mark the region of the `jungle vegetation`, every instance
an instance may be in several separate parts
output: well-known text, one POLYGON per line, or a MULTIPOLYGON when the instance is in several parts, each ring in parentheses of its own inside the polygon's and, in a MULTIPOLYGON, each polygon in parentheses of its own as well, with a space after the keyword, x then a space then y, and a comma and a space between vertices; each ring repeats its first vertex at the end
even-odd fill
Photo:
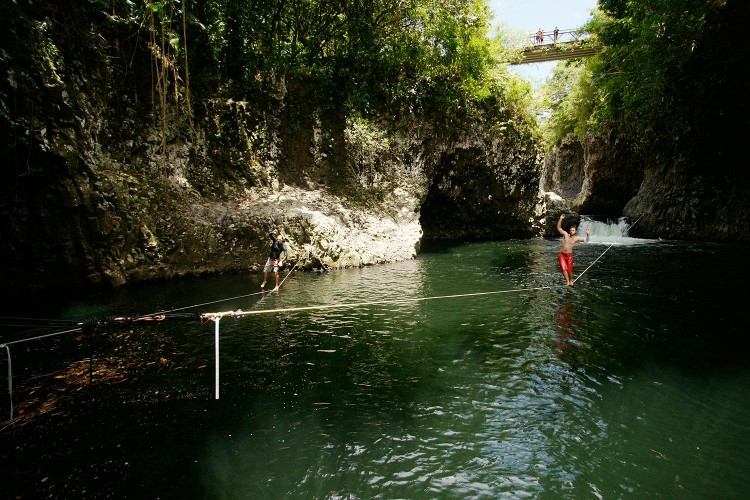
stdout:
POLYGON ((511 57, 495 37, 489 36, 492 29, 491 15, 485 0, 85 0, 64 6, 53 0, 10 0, 1 8, 7 28, 3 37, 3 59, 24 57, 28 73, 12 77, 39 80, 51 86, 61 84, 64 75, 73 72, 74 51, 96 51, 109 65, 87 75, 109 73, 109 91, 135 103, 146 99, 163 117, 176 112, 189 120, 199 111, 194 101, 220 96, 258 99, 282 78, 288 85, 302 85, 315 90, 316 98, 337 100, 357 109, 362 115, 375 111, 440 110, 440 120, 449 121, 489 95, 516 100, 527 98, 528 88, 504 71, 501 62, 511 57), (22 50, 29 40, 38 50, 22 50))
POLYGON ((647 2, 628 0, 599 0, 597 8, 588 24, 581 29, 591 34, 602 49, 600 56, 558 64, 545 90, 546 104, 552 112, 545 126, 545 138, 549 145, 557 144, 569 132, 580 138, 604 126, 615 124, 629 135, 642 153, 655 152, 682 154, 687 150, 715 150, 717 142, 731 141, 746 120, 741 117, 747 107, 742 80, 729 69, 742 67, 740 60, 744 55, 739 50, 743 19, 747 20, 747 7, 740 1, 700 0, 647 2), (703 130, 702 123, 718 123, 722 125, 712 130, 703 130))
MULTIPOLYGON (((217 98, 252 102, 253 106, 273 106, 270 96, 282 81, 288 89, 305 88, 304 98, 329 106, 345 106, 353 116, 419 114, 438 127, 457 128, 476 108, 500 108, 514 116, 512 126, 528 129, 537 127, 533 116, 538 110, 530 85, 509 73, 506 66, 516 55, 501 33, 497 35, 486 0, 84 0, 64 6, 55 0, 6 0, 0 9, 5 27, 1 36, 0 67, 5 75, 0 85, 7 151, 26 141, 29 150, 34 133, 18 133, 36 128, 47 117, 62 113, 48 107, 72 74, 91 79, 90 91, 107 97, 112 121, 123 125, 112 140, 123 140, 134 131, 133 123, 154 119, 165 141, 194 132, 193 123, 205 110, 198 103, 217 98)), ((561 64, 546 89, 546 107, 551 111, 544 129, 547 145, 554 145, 569 132, 581 136, 613 121, 630 132, 639 148, 658 150, 660 140, 687 137, 694 133, 701 113, 714 114, 724 124, 741 118, 747 107, 732 105, 730 96, 742 95, 744 79, 726 73, 725 67, 742 54, 721 47, 738 43, 747 8, 738 0, 671 0, 655 2, 628 0, 599 0, 599 9, 583 29, 603 48, 600 56, 561 64), (696 94, 708 104, 699 112, 685 104, 696 94)), ((725 133, 739 134, 728 124, 725 133)))

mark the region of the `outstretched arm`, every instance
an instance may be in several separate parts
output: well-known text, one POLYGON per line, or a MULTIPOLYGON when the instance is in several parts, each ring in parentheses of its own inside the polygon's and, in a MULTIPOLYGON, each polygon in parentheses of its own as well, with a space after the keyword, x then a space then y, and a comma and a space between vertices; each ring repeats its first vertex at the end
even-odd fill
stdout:
POLYGON ((568 234, 562 227, 562 221, 565 217, 565 213, 561 214, 557 224, 557 230, 560 234, 564 236, 568 234))

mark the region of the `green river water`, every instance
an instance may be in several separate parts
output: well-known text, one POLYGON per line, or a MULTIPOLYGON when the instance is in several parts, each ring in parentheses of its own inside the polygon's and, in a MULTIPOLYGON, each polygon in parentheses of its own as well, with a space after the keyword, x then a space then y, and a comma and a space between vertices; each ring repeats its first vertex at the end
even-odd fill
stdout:
MULTIPOLYGON (((12 345, 14 423, 4 422, 0 440, 5 498, 644 498, 745 498, 750 492, 750 364, 745 349, 748 271, 746 247, 690 242, 652 241, 596 237, 575 249, 576 286, 567 288, 557 265, 558 240, 529 240, 428 246, 416 260, 351 270, 289 274, 279 293, 259 294, 260 275, 218 276, 139 286, 88 297, 61 297, 58 304, 32 304, 28 309, 47 316, 81 320, 93 316, 143 314, 200 303, 195 312, 258 311, 328 304, 385 301, 356 307, 268 313, 220 320, 220 399, 215 399, 214 322, 176 321, 133 325, 99 332, 92 338, 77 333, 12 345)), ((0 350, 0 387, 7 386, 7 352, 0 350)), ((1 419, 9 418, 8 389, 0 397, 1 419)))

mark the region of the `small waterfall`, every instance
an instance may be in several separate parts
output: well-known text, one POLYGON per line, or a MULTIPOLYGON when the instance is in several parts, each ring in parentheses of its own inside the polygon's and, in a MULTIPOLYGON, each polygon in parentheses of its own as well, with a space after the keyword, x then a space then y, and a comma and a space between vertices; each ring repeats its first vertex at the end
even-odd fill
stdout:
POLYGON ((615 220, 612 218, 605 216, 581 215, 578 230, 578 234, 585 237, 585 229, 591 228, 590 239, 591 243, 621 244, 644 243, 646 240, 628 237, 628 232, 632 222, 626 217, 620 217, 615 220))

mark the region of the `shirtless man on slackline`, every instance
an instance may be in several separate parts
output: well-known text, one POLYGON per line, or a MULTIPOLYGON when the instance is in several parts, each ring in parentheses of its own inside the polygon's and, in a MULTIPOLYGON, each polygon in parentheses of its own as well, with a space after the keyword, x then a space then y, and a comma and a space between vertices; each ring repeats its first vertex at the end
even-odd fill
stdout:
POLYGON ((576 236, 577 232, 577 228, 574 224, 566 232, 562 227, 562 222, 566 214, 562 213, 557 224, 557 230, 562 236, 562 243, 560 251, 558 255, 559 264, 566 281, 567 286, 574 286, 573 273, 573 249, 576 244, 582 242, 589 242, 590 228, 586 228, 586 239, 576 236))

